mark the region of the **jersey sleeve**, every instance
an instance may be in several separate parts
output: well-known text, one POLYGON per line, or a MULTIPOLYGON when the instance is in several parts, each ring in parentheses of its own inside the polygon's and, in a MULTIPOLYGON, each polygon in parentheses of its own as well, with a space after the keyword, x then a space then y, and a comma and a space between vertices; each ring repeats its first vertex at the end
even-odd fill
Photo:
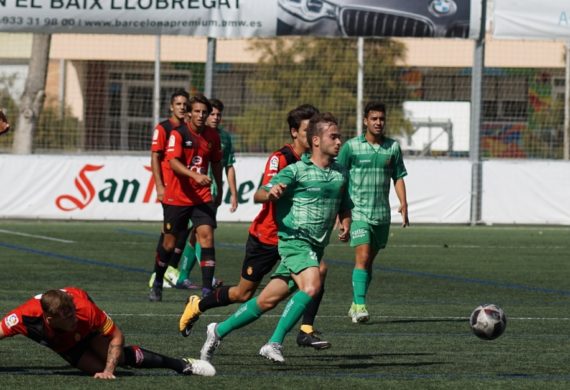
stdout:
POLYGON ((274 152, 268 159, 266 163, 261 183, 262 187, 268 184, 274 176, 276 176, 279 171, 285 166, 281 160, 284 160, 279 152, 274 152))
POLYGON ((166 148, 166 131, 160 124, 155 127, 152 137, 151 150, 153 152, 165 152, 166 148))
POLYGON ((77 309, 83 307, 87 310, 89 318, 89 323, 92 331, 98 332, 104 335, 108 335, 115 329, 115 325, 113 321, 110 316, 96 305, 91 299, 88 295, 81 303, 81 306, 76 304, 77 309))
POLYGON ((212 134, 211 138, 212 146, 212 152, 210 160, 212 162, 221 162, 222 160, 223 154, 220 137, 215 130, 211 130, 211 134, 212 134))
POLYGON ((22 308, 25 304, 11 311, 2 319, 1 326, 3 332, 5 337, 11 337, 20 334, 27 335, 27 329, 24 324, 23 319, 23 312, 22 308))
POLYGON ((342 146, 336 160, 337 162, 348 170, 350 170, 350 157, 351 151, 349 143, 346 143, 342 145, 342 146))
POLYGON ((225 167, 230 167, 234 165, 236 161, 234 148, 231 133, 230 135, 227 131, 226 134, 226 145, 224 150, 223 151, 224 155, 225 167))
POLYGON ((183 155, 182 140, 182 135, 176 130, 170 131, 170 136, 168 140, 168 144, 166 150, 166 160, 169 161, 172 159, 181 157, 183 155))
POLYGON ((407 175, 407 171, 405 167, 401 150, 400 145, 396 142, 394 145, 394 151, 395 149, 394 157, 395 157, 393 174, 392 177, 393 181, 404 177, 407 175))

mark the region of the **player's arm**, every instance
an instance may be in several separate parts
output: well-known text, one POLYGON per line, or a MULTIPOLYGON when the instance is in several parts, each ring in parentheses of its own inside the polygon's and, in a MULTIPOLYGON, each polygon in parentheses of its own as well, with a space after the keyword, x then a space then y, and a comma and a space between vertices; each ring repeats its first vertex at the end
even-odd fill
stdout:
POLYGON ((3 330, 1 326, 0 327, 0 340, 6 337, 5 336, 5 335, 3 330))
POLYGON ((235 212, 238 206, 238 198, 237 191, 236 176, 235 167, 232 165, 226 167, 226 174, 228 181, 229 188, 230 194, 230 212, 235 212))
POLYGON ((340 212, 338 216, 339 226, 339 233, 338 237, 340 241, 347 242, 350 237, 351 209, 347 209, 340 212))
POLYGON ((212 174, 215 182, 218 189, 216 196, 216 198, 214 201, 216 206, 219 206, 221 204, 223 193, 222 170, 222 165, 221 161, 216 161, 218 162, 211 162, 212 174))
POLYGON ((195 181, 202 186, 209 186, 211 183, 211 179, 205 174, 187 168, 179 159, 183 155, 182 144, 182 136, 175 130, 173 130, 169 138, 166 156, 170 166, 175 173, 181 176, 187 177, 195 181))
POLYGON ((254 195, 254 201, 258 203, 265 203, 278 200, 284 196, 287 191, 291 189, 295 182, 296 171, 293 167, 295 165, 289 165, 282 170, 275 176, 271 180, 268 184, 261 186, 254 195))
POLYGON ((394 184, 397 197, 398 197, 400 204, 398 211, 402 216, 402 227, 409 226, 408 209, 407 201, 406 186, 403 177, 395 180, 394 184))
POLYGON ((109 340, 106 362, 105 367, 103 371, 95 374, 93 378, 102 379, 115 379, 114 373, 116 368, 119 363, 123 349, 124 345, 124 336, 121 330, 114 324, 112 331, 106 336, 109 340))
POLYGON ((158 200, 162 201, 164 193, 165 187, 163 180, 161 167, 162 153, 151 151, 151 168, 153 176, 155 182, 155 186, 158 200))

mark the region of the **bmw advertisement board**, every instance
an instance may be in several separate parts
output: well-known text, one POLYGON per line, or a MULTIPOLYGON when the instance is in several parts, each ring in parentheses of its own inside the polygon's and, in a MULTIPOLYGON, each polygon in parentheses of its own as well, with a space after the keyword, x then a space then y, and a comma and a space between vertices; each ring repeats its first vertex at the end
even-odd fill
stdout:
POLYGON ((0 0, 0 31, 9 32, 147 34, 204 36, 226 38, 271 37, 283 35, 337 37, 426 37, 449 38, 475 38, 479 36, 482 0, 222 0, 0 0))

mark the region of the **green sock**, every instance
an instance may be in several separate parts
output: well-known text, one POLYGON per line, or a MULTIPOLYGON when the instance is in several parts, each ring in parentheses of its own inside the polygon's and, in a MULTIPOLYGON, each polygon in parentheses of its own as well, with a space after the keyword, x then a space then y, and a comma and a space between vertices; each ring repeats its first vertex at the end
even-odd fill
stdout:
POLYGON ((242 305, 228 318, 224 321, 218 324, 215 332, 222 338, 234 330, 242 327, 254 321, 261 316, 262 312, 257 303, 257 297, 251 299, 242 305))
POLYGON ((366 293, 369 277, 367 271, 363 269, 359 269, 355 268, 352 275, 353 295, 353 302, 356 304, 365 304, 366 293))
POLYGON ((194 265, 196 261, 196 253, 194 248, 187 242, 183 252, 181 260, 179 266, 179 275, 178 282, 181 282, 189 278, 189 274, 194 265))
MULTIPOLYGON (((200 262, 201 256, 201 247, 199 243, 197 241, 195 245, 195 248, 196 260, 197 258, 200 262)), ((195 262, 191 265, 190 272, 195 264, 195 262)))
POLYGON ((365 296, 367 296, 368 290, 371 283, 372 277, 372 272, 370 271, 368 271, 367 279, 366 281, 365 296))
POLYGON ((286 334, 294 327, 303 314, 307 306, 312 299, 309 295, 302 291, 297 291, 290 299, 285 308, 274 332, 269 341, 282 344, 286 334))

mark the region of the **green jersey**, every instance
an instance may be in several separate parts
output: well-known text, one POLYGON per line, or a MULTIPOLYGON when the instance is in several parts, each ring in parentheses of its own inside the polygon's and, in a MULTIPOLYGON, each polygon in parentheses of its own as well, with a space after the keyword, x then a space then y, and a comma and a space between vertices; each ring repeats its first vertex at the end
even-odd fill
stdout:
MULTIPOLYGON (((222 169, 233 166, 236 160, 235 155, 231 134, 227 131, 222 128, 216 129, 220 137, 222 152, 222 159, 221 161, 222 169)), ((213 180, 211 185, 211 192, 213 197, 215 197, 217 193, 217 186, 214 180, 213 180)), ((209 172, 209 176, 213 179, 213 176, 210 168, 209 172)))
POLYGON ((274 185, 280 183, 287 186, 283 195, 276 203, 276 220, 278 227, 278 236, 280 240, 303 240, 317 247, 325 247, 328 243, 338 214, 352 208, 352 203, 347 192, 348 178, 347 171, 339 164, 333 163, 328 167, 323 169, 313 164, 309 155, 303 155, 299 162, 289 165, 279 172, 264 188, 268 190, 274 185))
POLYGON ((374 145, 369 143, 363 134, 347 141, 342 147, 338 157, 337 162, 344 166, 349 172, 349 193, 354 205, 352 216, 352 221, 362 221, 374 225, 390 223, 391 217, 389 199, 390 181, 399 179, 407 175, 400 147, 395 140, 385 137, 382 145, 374 145))

